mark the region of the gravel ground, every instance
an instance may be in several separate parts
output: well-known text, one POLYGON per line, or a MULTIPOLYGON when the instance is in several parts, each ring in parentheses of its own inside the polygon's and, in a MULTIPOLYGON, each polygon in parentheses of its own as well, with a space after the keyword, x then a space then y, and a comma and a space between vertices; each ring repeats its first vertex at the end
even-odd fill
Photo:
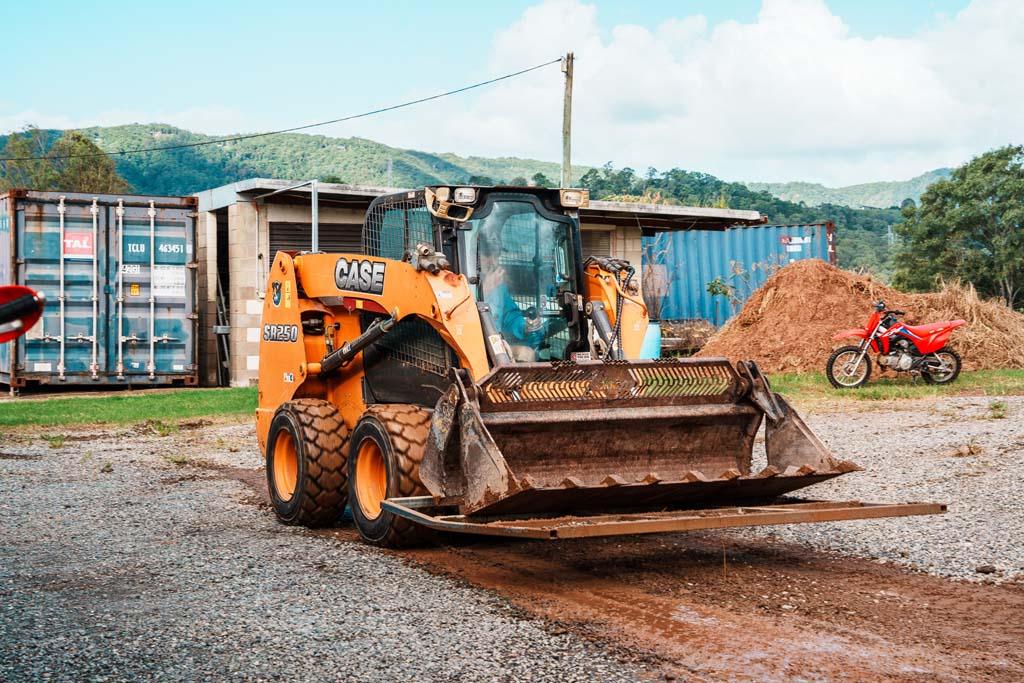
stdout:
POLYGON ((858 412, 802 413, 812 429, 837 456, 858 462, 866 471, 848 474, 806 490, 802 495, 824 499, 875 502, 938 502, 950 505, 945 515, 747 529, 731 533, 763 536, 910 566, 936 575, 974 580, 999 581, 1024 579, 1024 504, 1021 483, 1024 479, 1024 397, 988 398, 957 397, 935 401, 896 402, 881 409, 858 412), (989 408, 994 401, 1005 404, 1005 417, 995 418, 1001 411, 989 408))
POLYGON ((27 435, 0 444, 0 680, 372 680, 465 681, 522 680, 580 681, 644 679, 648 673, 571 634, 555 632, 496 597, 446 578, 431 575, 384 551, 279 525, 245 485, 213 470, 174 463, 196 454, 223 466, 259 468, 250 425, 215 425, 162 437, 125 430, 115 434, 72 433, 60 449, 27 435))
MULTIPOLYGON (((245 481, 262 475, 251 424, 183 424, 179 432, 160 437, 161 425, 101 431, 65 430, 64 444, 27 431, 0 438, 0 680, 222 680, 322 679, 327 680, 637 680, 656 676, 648 661, 606 648, 527 616, 505 600, 452 579, 430 574, 394 555, 341 538, 280 526, 245 481)), ((1024 473, 1024 397, 1004 398, 1006 417, 995 419, 990 398, 962 398, 889 404, 862 411, 803 411, 814 431, 841 457, 853 459, 867 469, 807 490, 809 496, 885 502, 932 501, 949 503, 947 515, 727 531, 719 533, 764 537, 901 564, 942 576, 991 581, 1024 579, 1024 510, 1017 492, 1024 473)))

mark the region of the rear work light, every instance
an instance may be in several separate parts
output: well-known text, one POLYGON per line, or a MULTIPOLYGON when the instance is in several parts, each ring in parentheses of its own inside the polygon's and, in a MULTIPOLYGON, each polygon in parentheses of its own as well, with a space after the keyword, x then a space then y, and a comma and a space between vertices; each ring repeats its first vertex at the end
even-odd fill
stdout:
POLYGON ((473 204, 476 200, 477 193, 475 188, 461 187, 454 190, 454 202, 462 204, 473 204))
POLYGON ((560 204, 565 208, 582 208, 589 206, 589 191, 578 189, 562 189, 560 192, 560 204))

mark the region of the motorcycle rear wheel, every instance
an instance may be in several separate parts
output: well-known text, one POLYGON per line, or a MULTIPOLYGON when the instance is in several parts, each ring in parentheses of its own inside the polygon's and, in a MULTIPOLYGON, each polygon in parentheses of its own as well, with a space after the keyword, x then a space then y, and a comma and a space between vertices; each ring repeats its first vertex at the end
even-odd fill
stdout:
POLYGON ((949 371, 942 373, 930 373, 926 371, 921 371, 921 377, 925 383, 939 385, 951 383, 956 380, 960 373, 962 364, 961 358, 957 352, 948 347, 944 347, 932 355, 938 357, 941 362, 951 368, 949 371))
POLYGON ((831 385, 838 389, 858 388, 862 386, 869 380, 871 373, 871 362, 869 357, 866 353, 856 366, 851 366, 857 359, 861 352, 860 346, 850 346, 839 347, 829 357, 826 367, 826 374, 831 385))

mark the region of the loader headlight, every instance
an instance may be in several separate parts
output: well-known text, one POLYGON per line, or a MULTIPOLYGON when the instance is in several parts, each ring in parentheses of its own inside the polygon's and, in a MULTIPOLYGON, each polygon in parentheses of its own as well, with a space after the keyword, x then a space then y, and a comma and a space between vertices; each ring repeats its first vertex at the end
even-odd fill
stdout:
POLYGON ((476 188, 464 187, 455 188, 454 195, 454 202, 462 204, 471 204, 476 201, 477 193, 476 188))
POLYGON ((563 208, 581 208, 589 206, 589 191, 578 189, 562 189, 560 192, 560 203, 563 208))

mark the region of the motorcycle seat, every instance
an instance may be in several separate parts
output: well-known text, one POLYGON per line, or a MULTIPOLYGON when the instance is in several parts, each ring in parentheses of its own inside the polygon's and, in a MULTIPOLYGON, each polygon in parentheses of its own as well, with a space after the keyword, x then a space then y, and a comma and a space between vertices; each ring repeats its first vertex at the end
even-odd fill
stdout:
POLYGON ((967 322, 963 320, 954 320, 950 321, 946 321, 913 326, 904 324, 903 326, 911 333, 920 337, 926 337, 946 330, 964 325, 967 322))

